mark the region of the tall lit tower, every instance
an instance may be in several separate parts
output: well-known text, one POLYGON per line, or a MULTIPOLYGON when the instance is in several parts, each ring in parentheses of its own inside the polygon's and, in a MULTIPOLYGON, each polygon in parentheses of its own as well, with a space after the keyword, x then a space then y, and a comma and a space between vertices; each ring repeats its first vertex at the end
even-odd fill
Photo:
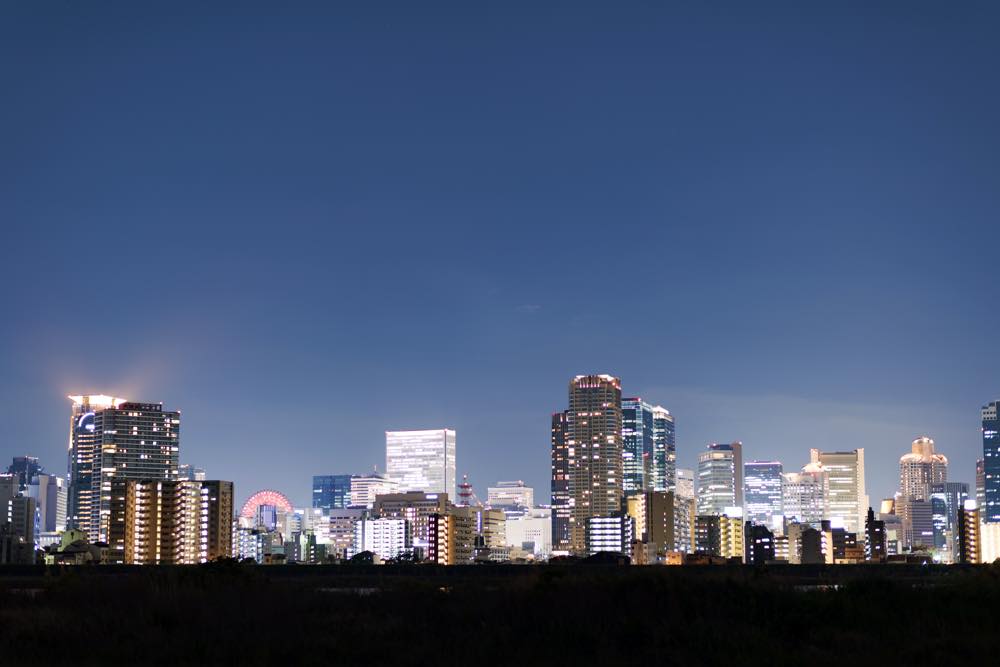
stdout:
POLYGON ((911 445, 911 452, 903 455, 900 459, 900 493, 901 497, 917 500, 929 500, 932 485, 941 484, 947 481, 947 472, 948 460, 944 455, 935 453, 934 441, 930 437, 923 436, 914 440, 911 445))
POLYGON ((603 375, 579 375, 569 383, 569 409, 567 413, 567 443, 570 460, 570 501, 572 505, 570 520, 570 549, 575 554, 587 554, 587 520, 592 517, 608 517, 621 513, 623 489, 622 412, 621 387, 619 378, 603 375))
POLYGON ((670 412, 661 406, 653 406, 653 431, 654 449, 653 472, 653 491, 675 491, 677 486, 676 477, 676 462, 675 421, 670 412))
POLYGON ((653 489, 654 465, 654 423, 653 406, 639 398, 624 398, 622 402, 623 491, 627 495, 640 494, 653 489))
POLYGON ((745 508, 744 516, 746 520, 771 527, 775 516, 783 516, 783 467, 781 462, 775 461, 752 461, 746 463, 744 467, 745 508))
POLYGON ((457 481, 456 476, 456 431, 451 429, 436 429, 412 431, 386 431, 386 473, 389 478, 399 483, 400 489, 404 491, 420 491, 426 493, 447 493, 449 501, 456 502, 457 481))
POLYGON ((77 395, 68 397, 73 402, 69 443, 69 524, 86 532, 92 541, 107 542, 112 500, 112 482, 116 480, 174 480, 178 476, 180 411, 164 411, 161 403, 139 403, 103 395, 77 395))
POLYGON ((744 494, 742 448, 742 442, 735 442, 727 444, 712 443, 707 446, 707 450, 698 455, 697 487, 697 511, 699 515, 723 515, 727 507, 744 507, 744 494))
POLYGON ((827 518, 842 521, 846 530, 859 535, 864 530, 868 500, 865 487, 864 448, 854 450, 843 452, 822 452, 817 449, 810 449, 811 464, 820 464, 827 475, 827 518))
POLYGON ((552 413, 551 420, 551 499, 552 547, 554 551, 570 551, 570 519, 572 507, 570 500, 570 463, 568 443, 568 411, 552 413))
POLYGON ((984 505, 979 508, 982 520, 989 523, 1000 522, 1000 418, 997 413, 1000 408, 1000 401, 994 401, 983 407, 981 412, 982 422, 983 450, 983 475, 984 505))

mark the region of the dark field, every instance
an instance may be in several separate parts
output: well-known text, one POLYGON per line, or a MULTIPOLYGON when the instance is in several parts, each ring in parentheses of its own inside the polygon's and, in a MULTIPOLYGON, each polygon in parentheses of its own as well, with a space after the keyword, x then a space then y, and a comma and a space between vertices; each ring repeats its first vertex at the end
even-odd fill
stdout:
POLYGON ((947 568, 895 566, 775 567, 761 571, 743 567, 481 566, 448 568, 416 567, 211 565, 183 568, 0 569, 0 665, 43 664, 430 665, 639 664, 832 664, 993 664, 1000 647, 1000 567, 947 568))

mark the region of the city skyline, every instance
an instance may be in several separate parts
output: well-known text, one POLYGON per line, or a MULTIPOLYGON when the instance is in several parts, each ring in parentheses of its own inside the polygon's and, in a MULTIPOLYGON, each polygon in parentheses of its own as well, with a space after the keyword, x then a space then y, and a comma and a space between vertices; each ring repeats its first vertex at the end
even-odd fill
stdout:
MULTIPOLYGON (((381 451, 382 458, 365 469, 345 469, 329 467, 310 471, 299 471, 307 480, 303 489, 292 486, 284 487, 275 483, 266 483, 255 486, 235 480, 238 489, 247 489, 247 496, 258 489, 271 488, 279 488, 291 498, 297 507, 308 507, 312 505, 313 499, 315 477, 327 475, 363 475, 375 468, 381 474, 386 474, 385 443, 385 436, 388 431, 383 430, 381 434, 383 439, 381 451)), ((893 450, 887 453, 887 458, 896 457, 887 476, 869 464, 866 470, 866 483, 869 489, 870 504, 877 507, 878 502, 885 498, 891 498, 899 489, 898 451, 905 443, 892 443, 893 450), (895 484, 885 493, 871 493, 872 478, 894 478, 889 484, 895 484)), ((544 444, 546 457, 545 468, 540 475, 536 470, 527 470, 520 474, 520 478, 534 482, 526 484, 536 489, 548 489, 550 484, 551 425, 546 417, 548 428, 545 435, 547 439, 544 444)), ((952 476, 955 481, 964 482, 974 489, 976 482, 975 460, 983 457, 981 427, 977 430, 978 452, 972 452, 973 466, 968 473, 952 464, 952 476)), ((711 442, 704 443, 701 450, 687 451, 684 441, 679 439, 680 446, 677 447, 677 467, 698 470, 698 457, 711 442), (691 461, 691 466, 683 465, 691 461)), ((27 456, 37 458, 50 473, 62 477, 66 477, 67 470, 44 463, 45 458, 37 455, 34 451, 13 451, 12 457, 27 456)), ((485 497, 486 489, 504 478, 477 478, 469 475, 475 489, 485 497)), ((785 466, 786 472, 795 472, 809 463, 809 451, 807 447, 801 462, 774 459, 785 466)), ((181 467, 195 466, 204 468, 200 461, 185 447, 181 453, 181 467)), ((751 450, 743 455, 744 464, 766 457, 768 453, 757 450, 751 450)), ((93 394, 99 398, 121 402, 132 401, 132 398, 114 398, 110 395, 93 394)), ((979 416, 977 423, 982 424, 982 409, 995 401, 991 400, 982 404, 975 412, 979 416)), ((910 439, 910 443, 927 438, 935 439, 926 433, 917 433, 910 439)), ((461 465, 461 455, 459 455, 456 475, 459 479, 465 473, 461 465)), ((81 398, 86 395, 69 395, 70 400, 81 398)), ((866 451, 866 457, 870 462, 871 454, 866 451)), ((159 401, 149 405, 163 405, 159 401)), ((952 452, 944 452, 951 458, 952 452)), ((828 451, 851 451, 850 450, 832 450, 828 451)), ((519 469, 515 466, 507 469, 519 469)), ((184 412, 178 408, 177 413, 184 412)), ((459 452, 465 451, 460 447, 459 452)), ((266 479, 266 475, 259 479, 266 479)), ((623 381, 623 393, 625 389, 623 381)))

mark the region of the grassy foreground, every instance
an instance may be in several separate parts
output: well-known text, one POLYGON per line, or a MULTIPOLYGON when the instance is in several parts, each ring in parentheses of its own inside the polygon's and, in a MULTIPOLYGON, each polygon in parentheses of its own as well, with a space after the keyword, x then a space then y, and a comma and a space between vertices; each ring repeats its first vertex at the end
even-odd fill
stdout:
POLYGON ((386 665, 567 664, 619 664, 636 661, 659 665, 758 664, 991 664, 1000 643, 995 625, 1000 602, 1000 566, 984 566, 925 577, 886 566, 827 588, 784 575, 745 568, 590 568, 524 567, 513 570, 478 568, 422 569, 416 566, 394 573, 385 567, 352 570, 283 566, 276 568, 229 565, 200 567, 45 571, 27 576, 0 575, 0 664, 55 664, 386 665))

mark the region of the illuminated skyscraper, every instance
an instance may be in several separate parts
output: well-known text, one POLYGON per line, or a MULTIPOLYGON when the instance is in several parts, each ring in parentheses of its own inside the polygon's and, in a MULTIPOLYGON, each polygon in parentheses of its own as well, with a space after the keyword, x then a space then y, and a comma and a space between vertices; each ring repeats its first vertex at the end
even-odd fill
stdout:
POLYGON ((351 504, 352 475, 347 474, 340 475, 321 475, 313 477, 312 494, 312 507, 324 509, 343 509, 351 504))
POLYGON ((730 444, 712 443, 707 446, 707 450, 698 456, 697 500, 698 515, 721 515, 730 507, 743 507, 744 501, 742 443, 734 442, 730 444))
POLYGON ((676 491, 676 462, 675 421, 670 412, 661 406, 653 406, 653 429, 654 449, 653 472, 653 491, 676 491))
POLYGON ((619 379, 608 375, 582 375, 574 378, 569 385, 569 409, 567 413, 568 454, 570 465, 570 500, 571 504, 570 531, 571 552, 578 554, 587 554, 587 524, 590 517, 613 517, 622 513, 623 475, 621 384, 619 379))
POLYGON ((819 463, 805 465, 800 473, 783 473, 783 510, 786 518, 792 520, 818 528, 827 513, 828 476, 819 463))
POLYGON ((934 441, 930 438, 923 436, 914 440, 911 445, 911 452, 903 455, 900 459, 900 497, 924 500, 929 498, 932 485, 946 482, 948 461, 944 455, 935 453, 934 441))
POLYGON ((782 463, 775 461, 752 461, 744 464, 744 481, 745 519, 753 523, 771 527, 774 516, 783 516, 783 496, 782 463))
POLYGON ((100 395, 69 396, 73 402, 69 448, 69 524, 86 532, 92 541, 108 542, 112 484, 115 480, 175 480, 178 475, 180 411, 163 411, 162 404, 129 402, 123 399, 100 395))
POLYGON ((567 412, 558 412, 551 415, 551 442, 550 446, 551 456, 551 530, 552 550, 559 552, 568 552, 570 548, 570 520, 572 507, 570 493, 570 463, 568 441, 568 419, 567 412))
POLYGON ((653 490, 654 441, 653 407, 640 398, 626 398, 621 400, 622 426, 623 490, 626 495, 653 490))
POLYGON ((817 449, 811 449, 811 464, 820 464, 828 476, 828 519, 842 521, 846 530, 856 534, 863 532, 868 499, 865 489, 864 450, 860 449, 844 452, 822 452, 817 449))
POLYGON ((979 508, 983 522, 1000 522, 1000 418, 997 413, 1000 408, 1000 400, 988 404, 982 408, 983 466, 984 505, 979 508))
POLYGON ((953 482, 946 482, 931 485, 931 500, 933 517, 934 547, 941 553, 943 562, 953 562, 957 554, 956 549, 957 542, 956 538, 957 518, 959 512, 964 506, 965 501, 969 499, 969 487, 967 483, 953 482))
POLYGON ((437 429, 413 431, 386 431, 386 473, 389 478, 399 483, 400 489, 405 492, 416 491, 427 493, 447 493, 449 498, 457 499, 456 464, 456 432, 451 429, 437 429))
POLYGON ((934 535, 931 502, 931 487, 936 484, 943 484, 947 478, 947 459, 944 455, 935 453, 934 440, 924 436, 914 440, 911 445, 911 451, 900 458, 900 486, 896 504, 896 512, 903 522, 905 545, 909 547, 920 545, 927 547, 934 547, 934 535))

